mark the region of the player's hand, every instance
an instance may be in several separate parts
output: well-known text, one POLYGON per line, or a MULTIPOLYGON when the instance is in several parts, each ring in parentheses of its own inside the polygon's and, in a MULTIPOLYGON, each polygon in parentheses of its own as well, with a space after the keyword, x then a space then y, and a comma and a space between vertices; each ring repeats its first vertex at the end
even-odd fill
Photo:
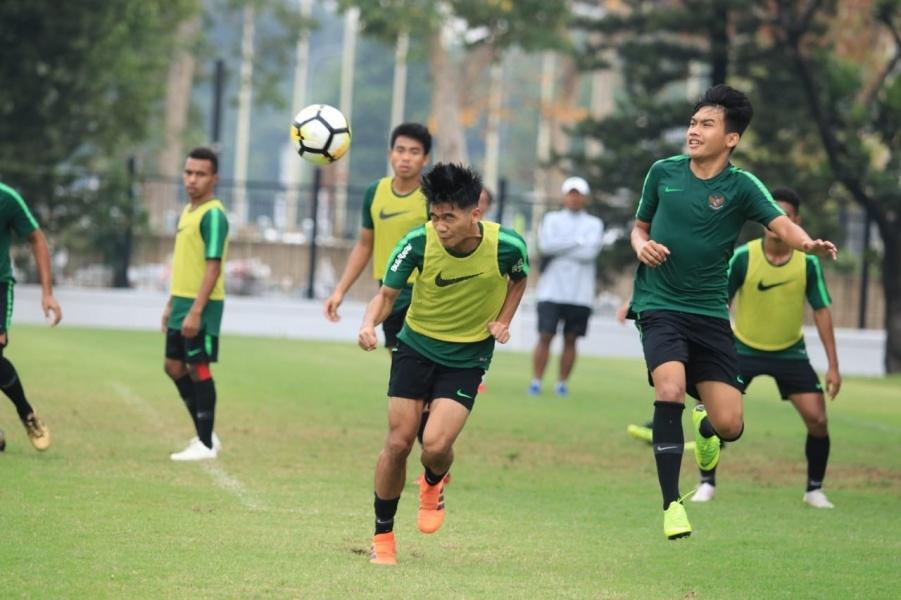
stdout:
POLYGON ((161 331, 164 333, 168 331, 168 322, 170 317, 171 311, 171 306, 167 305, 162 315, 161 322, 161 331))
POLYGON ((358 344, 364 351, 371 351, 376 349, 378 344, 378 338, 374 326, 362 326, 358 335, 358 344))
POLYGON ((832 242, 819 239, 811 240, 802 243, 802 250, 806 253, 816 255, 822 257, 830 257, 835 261, 837 258, 837 248, 832 242))
POLYGON ((337 291, 336 291, 325 301, 323 309, 324 314, 329 321, 336 322, 340 321, 340 316, 337 311, 343 300, 343 294, 337 291))
POLYGON ((825 374, 826 390, 827 394, 831 400, 834 400, 838 393, 841 387, 842 379, 838 369, 830 367, 825 374))
POLYGON ((625 325, 626 320, 629 308, 629 302, 624 302, 621 306, 617 308, 615 315, 616 321, 621 325, 625 325))
POLYGON ((182 336, 186 338, 193 338, 198 334, 200 329, 201 315, 190 310, 184 319, 181 330, 182 336))
POLYGON ((498 321, 493 321, 488 324, 488 332, 495 338, 497 342, 504 344, 510 340, 509 325, 498 321))
POLYGON ((664 263, 670 254, 670 250, 665 246, 652 240, 647 240, 642 246, 637 254, 638 259, 647 266, 656 267, 664 263))
POLYGON ((45 318, 49 320, 51 326, 55 326, 62 320, 62 311, 56 299, 51 294, 47 294, 42 297, 41 303, 45 318))

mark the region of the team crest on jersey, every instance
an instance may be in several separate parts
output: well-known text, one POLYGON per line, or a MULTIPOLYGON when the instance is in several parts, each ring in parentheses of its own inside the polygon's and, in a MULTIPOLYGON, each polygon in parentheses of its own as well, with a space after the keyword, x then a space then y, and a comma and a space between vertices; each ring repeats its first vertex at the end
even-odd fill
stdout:
POLYGON ((725 204, 726 200, 724 196, 720 194, 710 194, 708 197, 708 203, 710 207, 714 210, 718 210, 722 208, 725 204))

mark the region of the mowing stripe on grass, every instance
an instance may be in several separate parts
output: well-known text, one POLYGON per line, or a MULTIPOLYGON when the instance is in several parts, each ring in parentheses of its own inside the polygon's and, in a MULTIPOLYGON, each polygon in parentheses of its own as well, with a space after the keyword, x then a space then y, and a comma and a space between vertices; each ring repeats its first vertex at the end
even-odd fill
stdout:
MULTIPOLYGON (((200 465, 204 472, 208 474, 217 487, 232 494, 245 508, 254 511, 267 511, 265 504, 240 481, 223 469, 220 465, 204 460, 200 465)), ((159 431, 165 434, 165 438, 176 444, 177 441, 170 431, 159 426, 162 422, 161 416, 150 403, 121 382, 114 381, 109 383, 115 392, 143 417, 147 422, 156 424, 159 431)))

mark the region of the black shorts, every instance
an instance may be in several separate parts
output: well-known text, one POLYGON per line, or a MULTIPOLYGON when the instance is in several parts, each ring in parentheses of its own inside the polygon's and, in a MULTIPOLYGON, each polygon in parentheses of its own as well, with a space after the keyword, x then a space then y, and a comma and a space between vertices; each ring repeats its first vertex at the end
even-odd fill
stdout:
POLYGON ((385 348, 391 348, 396 347, 398 343, 397 336, 403 326, 409 305, 400 310, 391 313, 382 323, 382 327, 385 339, 385 348))
POLYGON ((482 368, 454 368, 439 364, 417 352, 401 341, 393 350, 388 391, 388 396, 421 400, 427 403, 437 398, 451 398, 464 406, 471 411, 484 373, 482 368))
POLYGON ((685 366, 686 376, 686 392, 694 398, 700 399, 695 384, 706 381, 716 381, 726 383, 742 391, 739 375, 738 359, 733 334, 729 320, 706 316, 665 310, 643 311, 635 323, 639 329, 648 372, 649 383, 653 386, 651 372, 663 363, 674 361, 682 362, 685 366))
POLYGON ((166 334, 165 357, 187 363, 195 363, 199 364, 216 362, 218 358, 218 336, 207 335, 202 328, 194 338, 185 338, 179 330, 168 328, 166 334))
POLYGON ((537 304, 538 320, 538 333, 556 335, 560 321, 563 320, 563 334, 581 337, 586 335, 590 316, 592 311, 590 307, 578 305, 559 303, 547 301, 542 301, 537 304))
POLYGON ((791 395, 805 393, 822 393, 822 388, 818 376, 807 359, 790 359, 774 358, 763 356, 751 356, 738 354, 739 366, 743 383, 742 387, 743 391, 757 375, 767 375, 774 378, 778 387, 782 400, 788 400, 791 395))
POLYGON ((11 324, 13 305, 13 295, 14 283, 10 281, 0 283, 0 333, 7 332, 11 324))

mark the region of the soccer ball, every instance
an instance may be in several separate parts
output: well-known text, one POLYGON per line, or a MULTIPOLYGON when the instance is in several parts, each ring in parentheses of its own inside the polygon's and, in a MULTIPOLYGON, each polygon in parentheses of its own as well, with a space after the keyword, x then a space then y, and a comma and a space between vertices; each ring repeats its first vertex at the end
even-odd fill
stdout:
POLYGON ((339 110, 331 106, 323 104, 315 104, 305 107, 295 115, 291 128, 291 137, 300 156, 305 159, 317 165, 326 165, 336 161, 344 155, 350 147, 351 139, 351 130, 346 118, 339 110))

